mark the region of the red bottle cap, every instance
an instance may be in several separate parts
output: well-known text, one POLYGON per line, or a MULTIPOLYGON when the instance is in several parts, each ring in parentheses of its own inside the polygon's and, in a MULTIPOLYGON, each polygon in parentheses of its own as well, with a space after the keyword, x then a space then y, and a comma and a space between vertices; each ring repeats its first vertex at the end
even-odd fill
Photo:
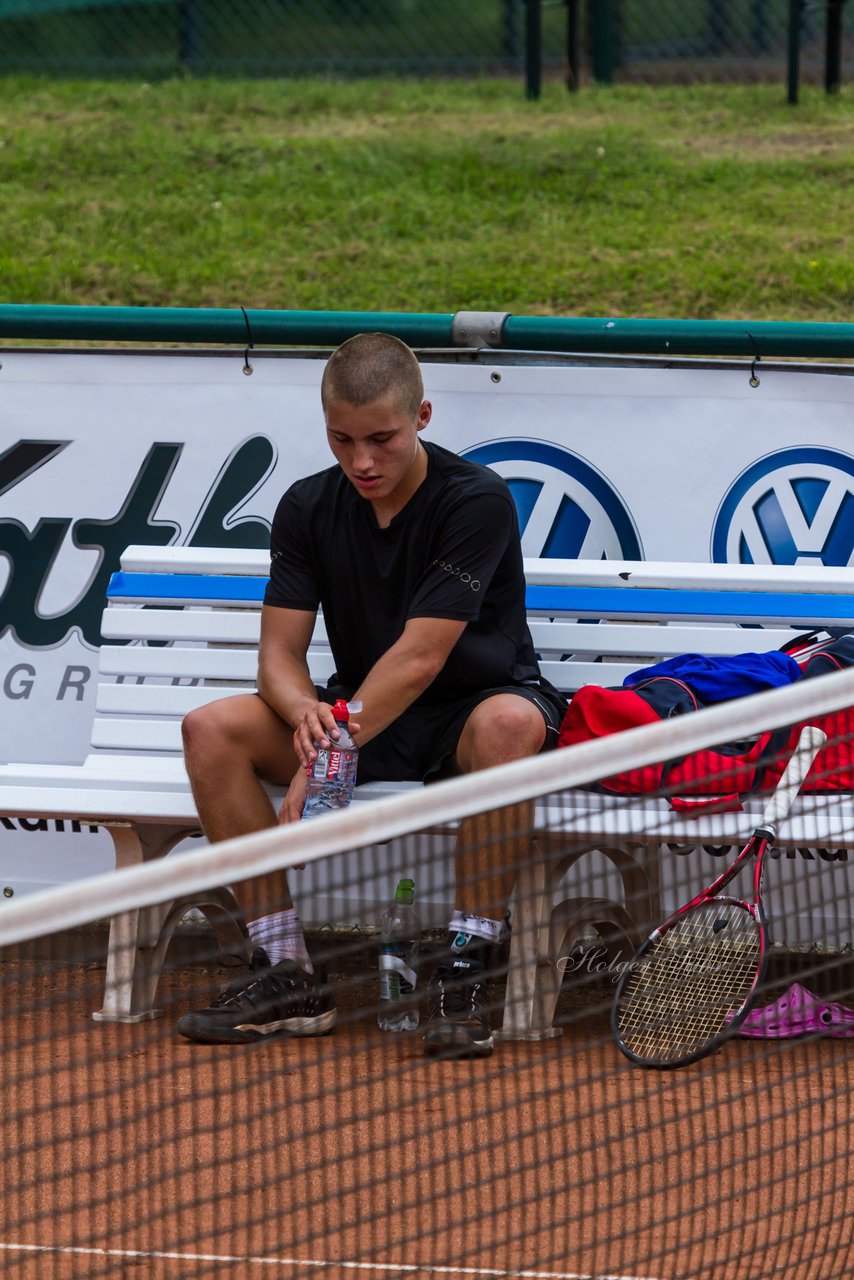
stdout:
POLYGON ((344 700, 338 699, 333 706, 333 714, 336 722, 346 724, 349 720, 349 710, 348 703, 344 700))

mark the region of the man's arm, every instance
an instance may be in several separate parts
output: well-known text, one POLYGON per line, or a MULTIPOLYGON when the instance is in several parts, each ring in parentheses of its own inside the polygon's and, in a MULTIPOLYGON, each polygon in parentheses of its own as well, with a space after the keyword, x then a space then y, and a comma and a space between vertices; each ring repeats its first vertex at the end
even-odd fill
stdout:
MULTIPOLYGON (((448 656, 465 628, 467 622, 439 618, 419 617, 408 621, 401 636, 374 665, 359 688, 353 693, 353 701, 362 701, 363 711, 358 714, 358 723, 351 725, 360 746, 371 740, 396 719, 422 694, 443 668, 448 656)), ((305 767, 315 757, 314 743, 332 731, 337 736, 330 707, 317 703, 315 694, 315 703, 296 728, 294 743, 298 757, 305 767)))
POLYGON ((263 605, 261 612, 261 629, 259 647, 258 694, 283 721, 295 729, 307 713, 319 700, 309 672, 307 653, 315 624, 316 612, 263 605))
MULTIPOLYGON (((263 607, 257 692, 283 720, 294 728, 294 745, 301 767, 295 774, 278 814, 281 822, 299 821, 304 804, 306 784, 305 767, 316 757, 315 742, 327 747, 338 734, 330 706, 319 701, 310 676, 306 656, 315 622, 315 613, 272 607, 263 607)), ((363 702, 364 710, 350 726, 360 746, 377 735, 413 703, 438 674, 467 623, 448 619, 418 618, 409 620, 400 639, 379 659, 352 698, 363 702)))
POLYGON ((364 709, 359 715, 361 726, 359 743, 369 741, 395 720, 423 693, 442 670, 451 651, 467 625, 465 621, 441 618, 419 617, 409 619, 399 640, 376 662, 355 694, 353 699, 362 701, 364 709))

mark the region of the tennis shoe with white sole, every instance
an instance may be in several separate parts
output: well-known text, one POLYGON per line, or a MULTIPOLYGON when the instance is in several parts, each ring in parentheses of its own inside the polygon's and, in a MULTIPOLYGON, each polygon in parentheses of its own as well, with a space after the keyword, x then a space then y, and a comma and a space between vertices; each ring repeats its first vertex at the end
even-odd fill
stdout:
POLYGON ((437 965, 429 988, 428 1022, 424 1033, 425 1053, 446 1058, 485 1057, 493 1053, 494 1039, 486 1008, 487 998, 484 966, 479 961, 466 957, 451 957, 437 965))
POLYGON ((252 975, 232 981, 216 998, 208 1008, 183 1015, 176 1024, 179 1034, 192 1041, 203 1043, 244 1043, 258 1041, 271 1036, 312 1036, 325 1034, 333 1029, 337 1016, 334 1001, 327 985, 288 958, 271 967, 265 951, 259 948, 252 954, 252 975))

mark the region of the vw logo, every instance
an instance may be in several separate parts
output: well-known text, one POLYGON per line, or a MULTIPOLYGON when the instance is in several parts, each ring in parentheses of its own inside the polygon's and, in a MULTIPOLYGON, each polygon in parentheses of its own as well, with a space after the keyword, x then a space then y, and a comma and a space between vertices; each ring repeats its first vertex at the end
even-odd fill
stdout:
POLYGON ((831 449, 805 447, 788 449, 770 455, 753 464, 738 477, 725 496, 716 515, 712 535, 712 561, 717 563, 796 564, 823 564, 829 566, 846 566, 854 562, 854 458, 831 449))
POLYGON ((508 482, 517 508, 522 537, 522 553, 529 557, 611 559, 642 559, 640 540, 629 512, 618 493, 599 471, 573 453, 553 444, 527 439, 503 439, 476 446, 463 454, 469 459, 488 466, 508 482))

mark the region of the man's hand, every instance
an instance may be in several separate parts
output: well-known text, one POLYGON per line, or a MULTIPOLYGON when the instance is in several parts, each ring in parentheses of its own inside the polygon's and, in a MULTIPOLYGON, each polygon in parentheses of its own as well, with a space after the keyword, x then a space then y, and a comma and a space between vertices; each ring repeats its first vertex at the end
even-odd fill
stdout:
MULTIPOLYGON (((294 734, 294 749, 303 771, 309 767, 317 757, 317 746, 327 749, 339 738, 340 733, 334 717, 332 707, 326 703, 318 701, 307 710, 296 727, 294 734)), ((348 731, 355 736, 359 731, 360 725, 352 719, 348 723, 348 731)))
POLYGON ((301 821, 307 792, 307 777, 305 771, 301 767, 296 773, 292 779, 278 813, 278 819, 281 824, 301 821))

